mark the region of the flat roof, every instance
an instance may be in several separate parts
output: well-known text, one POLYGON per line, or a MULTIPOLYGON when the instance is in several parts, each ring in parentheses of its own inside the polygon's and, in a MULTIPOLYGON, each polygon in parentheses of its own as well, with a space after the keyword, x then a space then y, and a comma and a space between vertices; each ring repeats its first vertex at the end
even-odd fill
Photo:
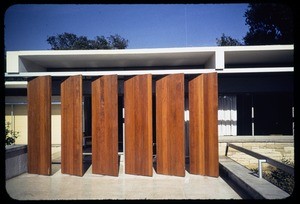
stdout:
POLYGON ((205 68, 223 68, 227 64, 233 65, 236 64, 256 64, 293 63, 294 51, 294 45, 265 45, 261 46, 244 46, 200 47, 170 48, 135 49, 111 50, 46 50, 24 51, 7 51, 7 72, 15 73, 22 72, 41 71, 46 69, 50 72, 52 68, 58 69, 67 69, 86 68, 111 68, 150 67, 158 67, 197 66, 201 66, 205 68))

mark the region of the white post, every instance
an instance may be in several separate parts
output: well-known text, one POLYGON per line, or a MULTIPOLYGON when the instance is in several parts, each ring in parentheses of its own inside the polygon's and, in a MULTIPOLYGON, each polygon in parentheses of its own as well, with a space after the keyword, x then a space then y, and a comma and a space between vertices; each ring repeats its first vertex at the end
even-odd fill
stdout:
POLYGON ((251 109, 251 113, 252 127, 252 136, 254 136, 254 108, 252 105, 251 109))
POLYGON ((262 178, 262 163, 267 161, 264 159, 259 159, 258 162, 258 168, 259 178, 262 178))
POLYGON ((295 133, 294 135, 295 132, 294 131, 294 107, 292 107, 292 133, 294 137, 295 133))
MULTIPOLYGON (((126 138, 125 131, 125 109, 123 106, 122 110, 123 124, 122 122, 123 136, 123 173, 125 173, 125 136, 126 138)), ((121 161, 121 158, 120 159, 121 161)))
POLYGON ((10 123, 11 127, 10 126, 11 130, 15 131, 14 118, 14 108, 12 103, 11 106, 11 125, 10 123))

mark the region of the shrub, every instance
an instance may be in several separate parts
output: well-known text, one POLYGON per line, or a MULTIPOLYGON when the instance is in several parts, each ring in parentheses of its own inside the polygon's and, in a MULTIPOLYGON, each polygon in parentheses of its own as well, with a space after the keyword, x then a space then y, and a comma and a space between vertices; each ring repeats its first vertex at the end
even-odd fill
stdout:
POLYGON ((6 122, 5 127, 5 145, 10 145, 15 143, 15 140, 18 136, 19 138, 19 132, 17 131, 12 130, 10 127, 11 123, 10 125, 10 122, 6 122))
MULTIPOLYGON (((270 165, 270 169, 267 171, 263 171, 263 178, 280 188, 286 192, 290 194, 292 194, 294 187, 295 183, 294 180, 294 176, 293 176, 278 168, 271 166, 270 165)), ((292 163, 289 159, 283 158, 282 158, 281 162, 291 166, 294 166, 293 161, 292 163)), ((255 169, 250 169, 256 173, 258 173, 258 169, 257 168, 255 169)))

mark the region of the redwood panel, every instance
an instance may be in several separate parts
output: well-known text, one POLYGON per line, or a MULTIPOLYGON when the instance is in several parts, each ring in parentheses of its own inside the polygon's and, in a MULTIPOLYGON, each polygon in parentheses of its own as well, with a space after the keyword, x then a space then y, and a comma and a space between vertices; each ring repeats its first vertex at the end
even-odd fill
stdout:
POLYGON ((69 174, 73 175, 82 176, 83 174, 83 165, 82 142, 83 137, 82 126, 82 75, 69 77, 61 83, 61 172, 65 174, 69 174))
POLYGON ((27 89, 28 109, 28 173, 47 175, 51 175, 51 101, 52 87, 51 76, 43 76, 32 79, 28 83, 27 89))
POLYGON ((189 82, 189 104, 190 126, 189 138, 190 160, 190 173, 218 177, 219 175, 218 145, 218 120, 217 116, 218 112, 218 96, 217 73, 201 74, 189 82))
POLYGON ((101 77, 92 82, 92 173, 99 174, 115 176, 119 175, 118 174, 118 88, 117 75, 110 75, 101 77))
POLYGON ((204 125, 204 75, 200 75, 189 82, 189 147, 190 173, 195 174, 205 175, 205 154, 204 125))
POLYGON ((210 73, 206 74, 205 89, 205 126, 205 133, 204 131, 206 142, 205 141, 206 155, 206 175, 210 176, 219 177, 219 170, 218 135, 218 86, 217 73, 210 73))
POLYGON ((185 176, 185 162, 184 139, 184 74, 175 74, 164 77, 156 82, 156 134, 157 156, 157 173, 162 174, 180 176, 185 176))
POLYGON ((152 77, 149 73, 148 75, 141 75, 133 77, 129 79, 124 82, 124 95, 125 117, 125 174, 131 174, 148 176, 152 176, 153 172, 152 165, 152 156, 153 152, 152 147, 152 83, 152 77))

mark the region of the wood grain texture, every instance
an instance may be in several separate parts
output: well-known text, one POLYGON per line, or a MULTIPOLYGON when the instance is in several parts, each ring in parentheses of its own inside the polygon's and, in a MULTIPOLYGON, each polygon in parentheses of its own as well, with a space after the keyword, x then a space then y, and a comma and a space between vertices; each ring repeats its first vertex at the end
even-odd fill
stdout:
POLYGON ((61 172, 65 174, 69 174, 73 175, 82 176, 83 174, 83 170, 82 139, 83 139, 82 120, 82 75, 69 77, 61 83, 61 172))
POLYGON ((189 146, 190 174, 196 174, 205 175, 205 153, 204 126, 204 102, 203 104, 204 96, 204 75, 200 75, 189 82, 189 146))
POLYGON ((184 139, 184 74, 174 74, 164 77, 156 82, 156 132, 157 154, 157 173, 162 174, 180 176, 185 176, 185 162, 184 139))
POLYGON ((190 173, 216 177, 220 176, 219 175, 218 144, 218 96, 217 73, 210 73, 208 74, 203 74, 189 81, 189 107, 190 123, 189 130, 190 128, 189 138, 190 160, 190 173))
POLYGON ((28 82, 27 90, 28 108, 28 173, 38 174, 45 175, 51 175, 51 101, 52 87, 51 76, 42 76, 33 79, 28 82))
POLYGON ((124 96, 125 118, 125 174, 131 174, 148 176, 152 176, 153 172, 152 163, 152 156, 153 152, 152 147, 152 83, 152 75, 139 75, 129 79, 124 82, 124 96))
POLYGON ((110 75, 101 77, 92 82, 92 139, 92 173, 99 174, 114 176, 118 176, 118 109, 118 86, 117 75, 110 75))

